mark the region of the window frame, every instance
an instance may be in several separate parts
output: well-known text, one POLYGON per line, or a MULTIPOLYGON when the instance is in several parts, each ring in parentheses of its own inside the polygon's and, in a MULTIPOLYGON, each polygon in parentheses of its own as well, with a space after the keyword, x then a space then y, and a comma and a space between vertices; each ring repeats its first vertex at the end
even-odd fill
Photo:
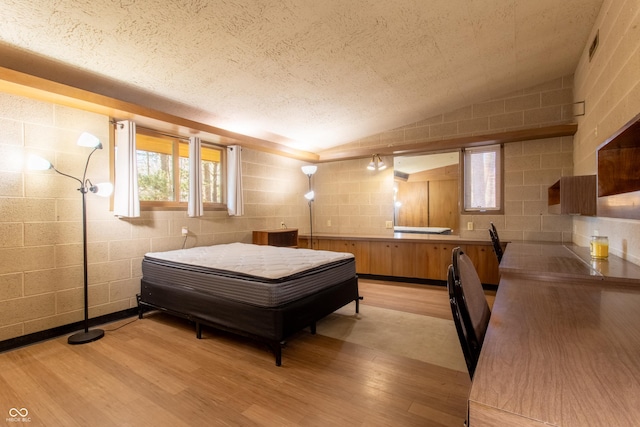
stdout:
POLYGON ((492 144, 475 147, 467 147, 462 149, 461 162, 461 173, 462 177, 461 184, 461 196, 460 205, 462 214, 481 215, 497 215, 504 214, 504 203, 505 199, 504 194, 504 144, 492 144), (468 189, 467 179, 473 177, 468 177, 467 170, 468 155, 480 152, 495 152, 497 155, 497 160, 499 164, 496 169, 497 178, 496 189, 496 196, 499 200, 496 208, 486 208, 482 207, 476 208, 468 208, 466 204, 468 189))
MULTIPOLYGON (((141 134, 156 138, 165 139, 172 142, 173 192, 174 199, 178 199, 172 201, 150 200, 140 200, 140 210, 186 210, 188 205, 188 201, 180 201, 180 144, 185 144, 188 152, 188 146, 189 142, 188 138, 168 134, 147 128, 136 126, 136 135, 141 134)), ((220 155, 220 181, 221 203, 203 202, 203 210, 226 210, 226 148, 223 146, 206 141, 201 141, 202 146, 219 151, 220 155)), ((138 151, 138 147, 136 147, 136 152, 138 151)))

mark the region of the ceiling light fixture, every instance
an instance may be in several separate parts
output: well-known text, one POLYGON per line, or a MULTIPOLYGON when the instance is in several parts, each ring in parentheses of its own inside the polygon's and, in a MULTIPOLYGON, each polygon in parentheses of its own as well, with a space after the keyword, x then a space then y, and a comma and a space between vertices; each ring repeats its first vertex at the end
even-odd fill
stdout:
POLYGON ((376 170, 380 171, 385 170, 387 166, 381 158, 379 154, 374 154, 370 163, 368 164, 367 169, 370 170, 376 170))

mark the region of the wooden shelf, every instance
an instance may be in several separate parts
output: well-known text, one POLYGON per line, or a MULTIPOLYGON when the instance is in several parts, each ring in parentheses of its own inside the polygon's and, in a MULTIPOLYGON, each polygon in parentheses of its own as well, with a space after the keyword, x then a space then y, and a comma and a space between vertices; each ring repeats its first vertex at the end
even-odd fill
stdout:
POLYGON ((253 244, 285 247, 297 247, 298 241, 298 229, 277 229, 273 230, 253 230, 253 244))
POLYGON ((598 215, 609 217, 640 219, 640 175, 637 171, 640 163, 640 114, 604 143, 597 151, 598 179, 598 215))
POLYGON ((556 214, 585 215, 588 216, 595 216, 597 212, 596 195, 596 175, 586 175, 584 176, 572 176, 562 177, 548 189, 548 197, 549 213, 556 214))

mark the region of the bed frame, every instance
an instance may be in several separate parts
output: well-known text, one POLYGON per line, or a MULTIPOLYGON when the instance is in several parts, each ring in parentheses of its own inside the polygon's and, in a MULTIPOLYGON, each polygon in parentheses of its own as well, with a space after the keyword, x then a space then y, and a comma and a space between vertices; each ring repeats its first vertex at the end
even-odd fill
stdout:
POLYGON ((157 309, 195 322, 197 339, 202 337, 202 324, 254 339, 267 344, 275 356, 275 366, 281 366, 283 341, 293 334, 309 326, 313 335, 316 331, 316 322, 352 301, 356 302, 356 313, 359 313, 359 301, 363 298, 358 295, 358 278, 354 277, 313 294, 277 307, 269 308, 256 306, 210 295, 206 295, 190 289, 150 283, 142 278, 141 283, 141 293, 137 295, 139 318, 142 319, 145 308, 157 309))

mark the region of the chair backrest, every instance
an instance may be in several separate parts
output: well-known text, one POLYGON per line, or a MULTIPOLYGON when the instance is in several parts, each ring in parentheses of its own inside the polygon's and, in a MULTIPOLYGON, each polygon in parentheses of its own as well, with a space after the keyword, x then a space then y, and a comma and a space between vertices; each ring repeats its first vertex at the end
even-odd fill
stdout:
POLYGON ((447 285, 453 318, 457 333, 462 349, 468 371, 471 378, 473 377, 477 360, 474 359, 469 342, 469 338, 462 319, 463 315, 461 311, 467 309, 460 304, 462 300, 458 288, 457 290, 458 285, 454 278, 453 266, 449 264, 448 272, 447 285))
POLYGON ((496 229, 493 223, 490 223, 489 233, 491 238, 493 249, 498 261, 498 263, 500 263, 503 256, 503 251, 499 237, 496 229))
POLYGON ((471 260, 460 248, 456 247, 452 252, 452 266, 454 296, 460 309, 460 314, 468 348, 470 353, 470 360, 472 369, 468 370, 472 379, 480 353, 491 314, 478 274, 471 260))

